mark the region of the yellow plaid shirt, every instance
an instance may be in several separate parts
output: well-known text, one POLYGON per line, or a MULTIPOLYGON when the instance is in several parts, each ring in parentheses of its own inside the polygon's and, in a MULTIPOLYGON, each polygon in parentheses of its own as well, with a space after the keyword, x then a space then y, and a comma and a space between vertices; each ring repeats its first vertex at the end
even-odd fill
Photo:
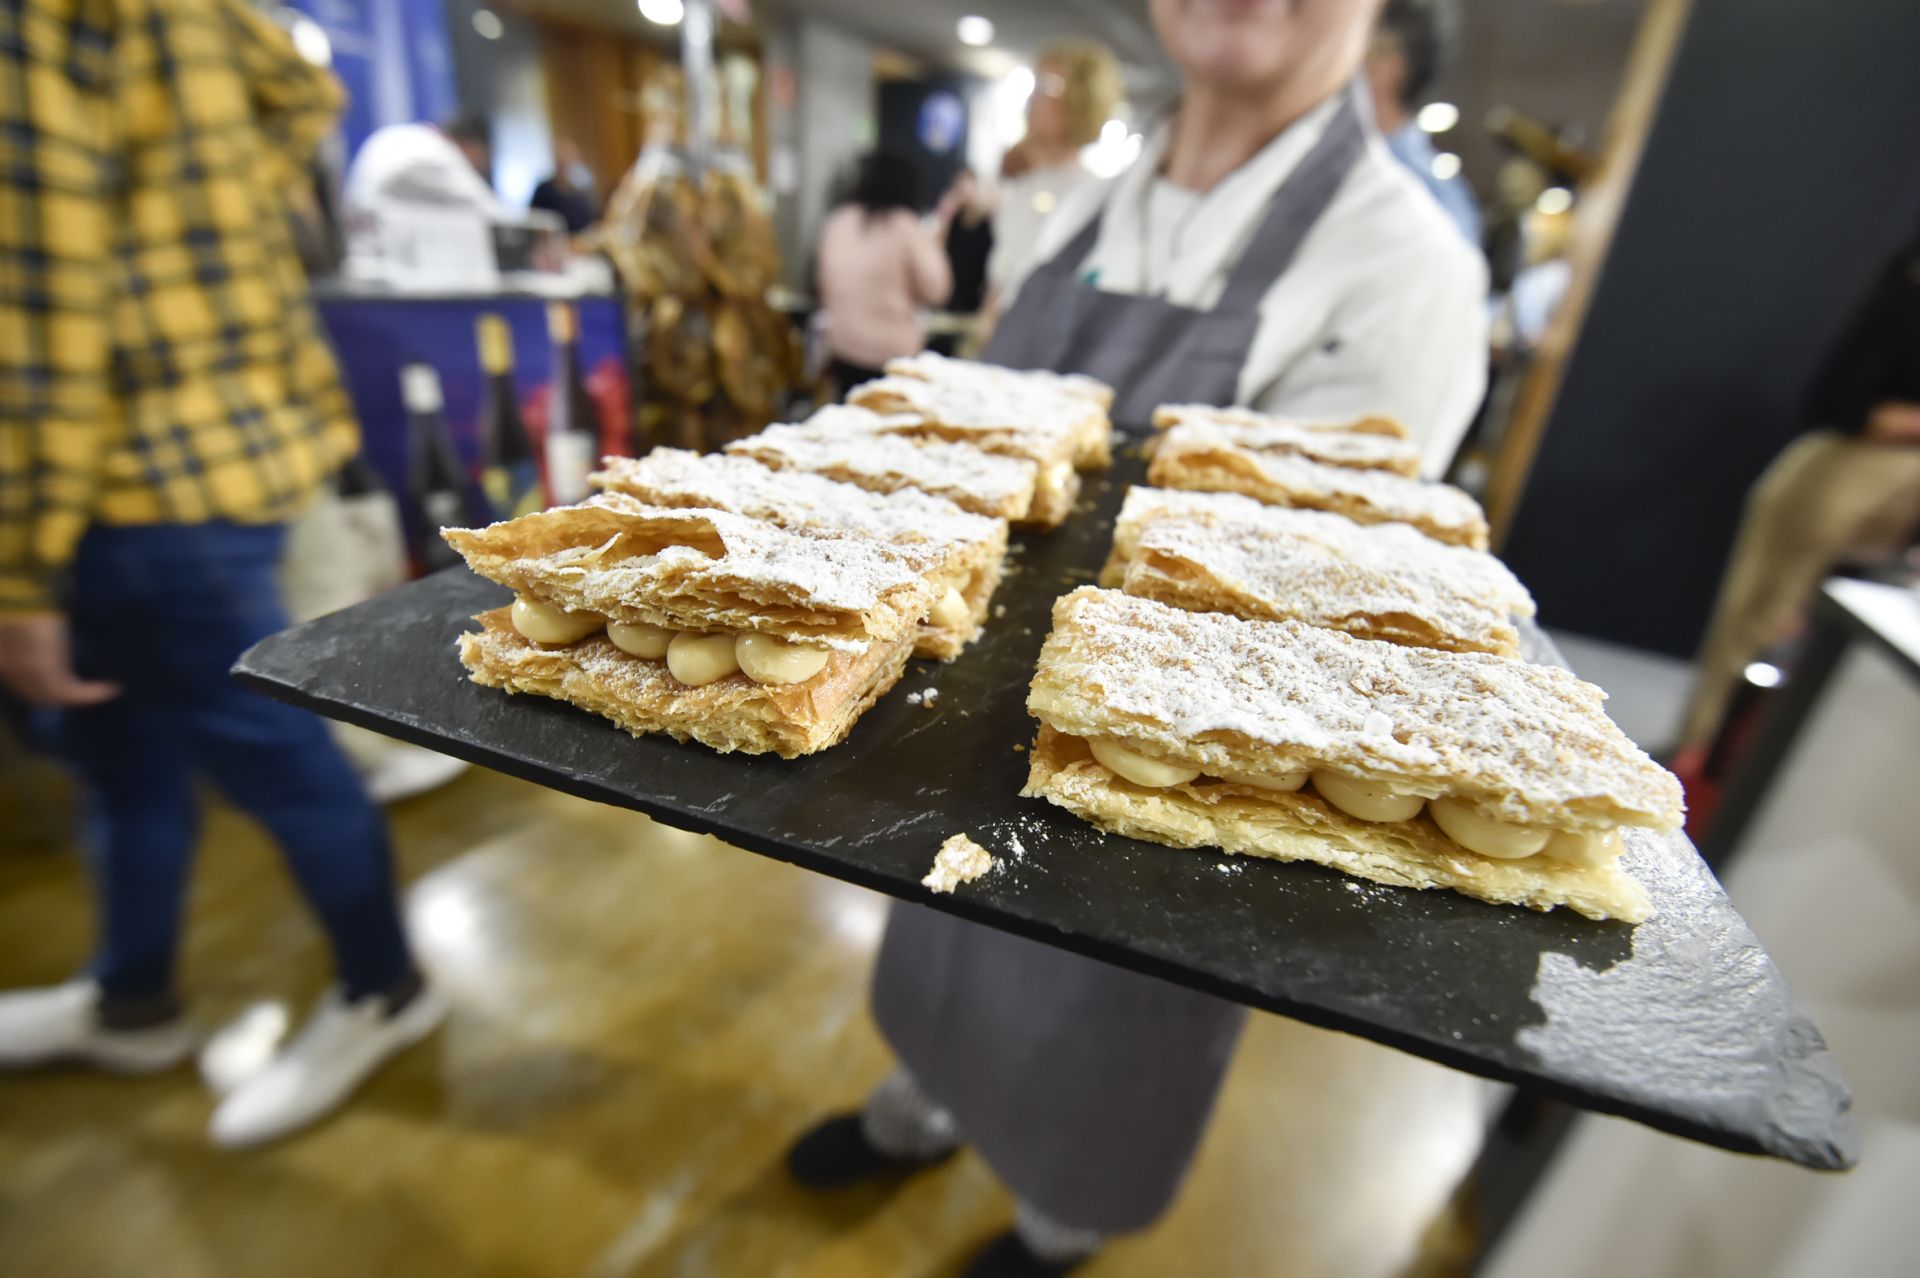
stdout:
POLYGON ((306 165, 343 104, 336 82, 298 56, 286 35, 240 0, 7 0, 0 4, 0 613, 57 607, 59 576, 90 523, 271 522, 291 516, 358 445, 355 422, 311 305, 289 226, 289 198, 306 183, 306 165))

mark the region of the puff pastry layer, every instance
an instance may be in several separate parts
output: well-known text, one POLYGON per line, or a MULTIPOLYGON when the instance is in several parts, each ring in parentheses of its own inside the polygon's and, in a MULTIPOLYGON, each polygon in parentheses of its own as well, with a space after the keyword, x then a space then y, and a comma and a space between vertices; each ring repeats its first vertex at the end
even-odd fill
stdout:
POLYGON ((1180 432, 1160 441, 1149 466, 1148 479, 1160 488, 1242 494, 1273 505, 1327 511, 1363 524, 1404 523, 1439 541, 1485 551, 1490 534, 1483 510, 1471 496, 1455 487, 1412 479, 1394 472, 1329 465, 1304 456, 1238 447, 1214 432, 1180 432))
POLYGON ((1272 507, 1243 496, 1136 488, 1129 492, 1116 525, 1113 552, 1101 576, 1102 585, 1121 586, 1128 594, 1195 611, 1215 611, 1268 620, 1292 619, 1370 639, 1457 652, 1518 653, 1519 636, 1510 618, 1533 616, 1534 604, 1526 589, 1498 560, 1482 552, 1436 542, 1403 524, 1362 525, 1325 512, 1272 507))
POLYGON ((915 654, 950 660, 978 635, 1002 572, 1008 528, 1004 521, 966 513, 944 499, 911 490, 882 495, 809 473, 777 473, 746 457, 709 455, 658 447, 642 458, 608 458, 592 478, 598 486, 653 506, 717 509, 761 519, 785 528, 813 529, 876 539, 893 545, 939 547, 950 551, 946 565, 934 575, 939 586, 956 590, 969 607, 965 624, 941 626, 929 620, 921 630, 915 654))
POLYGON ((939 577, 957 571, 964 551, 939 544, 897 545, 815 529, 788 529, 725 511, 653 507, 621 494, 607 493, 575 506, 554 508, 476 530, 444 529, 442 534, 476 572, 541 603, 679 630, 764 633, 843 651, 913 638, 945 588, 939 577))
POLYGON ((912 357, 890 360, 885 367, 886 374, 951 386, 961 394, 971 394, 976 387, 1004 393, 1014 398, 1040 399, 1063 394, 1095 403, 1102 411, 1099 419, 1085 418, 1075 463, 1080 470, 1104 469, 1111 463, 1111 424, 1109 415, 1114 394, 1112 387, 1084 374, 1063 374, 1047 370, 1017 370, 997 365, 947 357, 928 351, 912 357))
POLYGON ((1453 798, 1496 820, 1565 831, 1603 833, 1624 825, 1677 829, 1683 814, 1680 784, 1623 735, 1603 711, 1604 692, 1561 669, 1474 653, 1437 652, 1366 640, 1292 621, 1251 621, 1224 614, 1190 612, 1096 587, 1083 587, 1055 602, 1053 625, 1029 691, 1028 709, 1041 722, 1073 737, 1117 739, 1139 753, 1215 775, 1277 774, 1300 768, 1326 768, 1423 798, 1453 798))
POLYGON ((914 425, 918 418, 890 418, 852 405, 825 406, 803 423, 771 426, 757 434, 726 445, 726 454, 747 457, 775 470, 813 473, 875 492, 921 491, 945 499, 971 513, 1025 523, 1034 500, 1038 464, 1030 460, 984 452, 970 445, 898 432, 897 427, 914 425))
POLYGON ((1213 456, 1215 465, 1233 465, 1233 454, 1300 456, 1327 465, 1362 470, 1388 471, 1410 478, 1419 474, 1420 451, 1411 443, 1386 434, 1315 428, 1277 419, 1250 422, 1215 419, 1183 418, 1166 427, 1153 442, 1155 464, 1171 452, 1177 457, 1205 451, 1213 456))
POLYGON ((764 686, 739 673, 700 687, 687 687, 668 674, 664 663, 624 654, 602 635, 565 647, 542 647, 515 632, 504 608, 479 615, 480 631, 460 636, 459 655, 474 682, 516 693, 536 694, 564 701, 609 719, 634 735, 663 734, 683 741, 694 740, 722 752, 773 753, 790 758, 822 750, 843 740, 856 720, 899 679, 911 651, 911 642, 876 643, 856 653, 833 653, 821 673, 801 684, 764 686))
POLYGON ((1540 856, 1505 862, 1464 852, 1423 816, 1405 822, 1371 823, 1348 816, 1311 792, 1277 793, 1206 777, 1162 790, 1136 786, 1095 763, 1085 743, 1044 725, 1032 750, 1025 796, 1043 798, 1112 833, 1181 848, 1217 848, 1240 854, 1325 865, 1363 879, 1410 888, 1447 888, 1487 901, 1546 910, 1563 904, 1590 918, 1639 922, 1652 913, 1646 890, 1617 862, 1589 868, 1540 856))
POLYGON ((1376 434, 1405 440, 1410 433, 1405 425, 1393 417, 1381 415, 1368 415, 1352 419, 1332 421, 1289 417, 1259 412, 1245 407, 1190 404, 1163 405, 1156 409, 1152 423, 1156 429, 1164 429, 1189 421, 1233 425, 1265 425, 1282 424, 1306 430, 1376 434))
POLYGON ((1102 468, 1110 461, 1109 426, 1105 409, 1081 394, 1011 383, 1002 376, 960 382, 888 375, 862 384, 849 395, 848 402, 883 414, 918 417, 921 422, 910 431, 971 443, 990 452, 1030 458, 1044 468, 1063 461, 1073 467, 1102 468))

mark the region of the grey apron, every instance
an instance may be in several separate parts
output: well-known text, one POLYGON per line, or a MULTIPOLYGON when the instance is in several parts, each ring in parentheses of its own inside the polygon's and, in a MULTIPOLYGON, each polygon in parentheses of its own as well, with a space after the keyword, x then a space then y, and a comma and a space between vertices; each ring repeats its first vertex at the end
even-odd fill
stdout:
MULTIPOLYGON (((1209 996, 918 906, 895 904, 873 978, 873 1013, 895 1053, 929 1096, 954 1113, 961 1131, 1015 1195, 1063 1225, 1112 1233, 1144 1228, 1171 1202, 1197 1146, 1244 1019, 1244 1009, 1209 996)), ((1350 91, 1320 139, 1277 191, 1214 310, 1203 313, 1151 297, 1102 293, 1078 280, 1078 271, 1098 236, 1099 216, 1025 283, 987 350, 986 359, 1006 365, 1090 374, 1115 386, 1114 420, 1143 428, 1161 402, 1231 403, 1258 324, 1258 307, 1363 151, 1366 124, 1350 91)))

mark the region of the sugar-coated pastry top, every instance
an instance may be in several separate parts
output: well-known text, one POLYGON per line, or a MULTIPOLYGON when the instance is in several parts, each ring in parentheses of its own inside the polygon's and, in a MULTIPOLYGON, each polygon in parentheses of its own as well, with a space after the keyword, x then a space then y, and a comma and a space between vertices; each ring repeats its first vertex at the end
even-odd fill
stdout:
POLYGON ((838 405, 821 409, 804 423, 771 426, 758 434, 729 444, 726 453, 751 457, 782 469, 848 475, 867 480, 896 480, 924 491, 966 496, 989 509, 1009 508, 1023 514, 1033 491, 1038 467, 1032 459, 988 453, 963 443, 915 437, 902 433, 900 427, 920 420, 911 416, 887 416, 854 406, 838 405))
POLYGON ((1409 434, 1407 427, 1396 418, 1379 415, 1368 415, 1339 420, 1309 419, 1261 412, 1244 407, 1191 404, 1173 404, 1159 406, 1154 413, 1153 426, 1163 429, 1186 422, 1196 422, 1232 425, 1287 425, 1309 430, 1377 434, 1406 440, 1409 434))
POLYGON ((1314 428, 1279 419, 1251 422, 1194 419, 1181 421, 1167 429, 1158 447, 1232 447, 1259 453, 1273 452, 1301 455, 1330 465, 1392 471, 1408 477, 1418 474, 1420 456, 1418 447, 1390 435, 1314 428))
POLYGON ((1079 737, 1116 736, 1162 757, 1209 769, 1268 774, 1304 766, 1326 767, 1385 782, 1404 793, 1461 798, 1502 819, 1568 829, 1605 829, 1625 824, 1675 829, 1683 814, 1680 784, 1623 735, 1603 711, 1604 692, 1564 670, 1482 654, 1437 652, 1360 639, 1293 621, 1249 621, 1223 614, 1189 612, 1115 592, 1084 586, 1059 600, 1029 696, 1029 710, 1047 725, 1079 737))
POLYGON ((964 432, 1015 432, 1040 436, 1063 434, 1072 437, 1084 432, 1090 420, 1104 419, 1104 409, 1085 396, 1053 387, 1020 384, 996 377, 965 382, 947 380, 931 381, 913 377, 887 376, 861 384, 849 397, 849 403, 888 413, 908 413, 922 415, 930 424, 964 432))
POLYGON ((880 494, 805 471, 781 472, 766 467, 746 456, 705 455, 679 449, 656 448, 642 458, 608 458, 591 478, 599 487, 660 506, 722 509, 792 527, 834 529, 857 532, 894 542, 933 542, 967 545, 990 542, 1005 535, 1002 521, 964 512, 946 499, 910 489, 880 494))
POLYGON ((1048 370, 1017 370, 983 362, 952 358, 930 350, 910 357, 895 358, 887 362, 884 370, 887 374, 933 381, 1005 380, 1014 385, 1024 385, 1062 391, 1088 399, 1104 408, 1110 407, 1114 394, 1112 386, 1079 372, 1064 374, 1048 370))

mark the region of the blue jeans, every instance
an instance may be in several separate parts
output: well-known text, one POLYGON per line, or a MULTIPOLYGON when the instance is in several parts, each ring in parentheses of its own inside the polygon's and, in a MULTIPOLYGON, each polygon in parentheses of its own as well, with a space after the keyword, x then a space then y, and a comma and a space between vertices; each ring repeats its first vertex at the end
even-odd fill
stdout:
POLYGON ((274 581, 285 529, 217 522, 198 525, 96 526, 85 535, 75 558, 70 615, 75 668, 82 677, 112 680, 124 689, 113 701, 67 713, 63 726, 64 748, 91 789, 100 936, 94 971, 108 1002, 171 1002, 183 905, 197 826, 196 778, 206 778, 275 837, 306 900, 324 926, 348 997, 390 991, 411 981, 414 971, 399 916, 386 826, 319 718, 244 690, 227 673, 241 651, 287 624, 274 581))

